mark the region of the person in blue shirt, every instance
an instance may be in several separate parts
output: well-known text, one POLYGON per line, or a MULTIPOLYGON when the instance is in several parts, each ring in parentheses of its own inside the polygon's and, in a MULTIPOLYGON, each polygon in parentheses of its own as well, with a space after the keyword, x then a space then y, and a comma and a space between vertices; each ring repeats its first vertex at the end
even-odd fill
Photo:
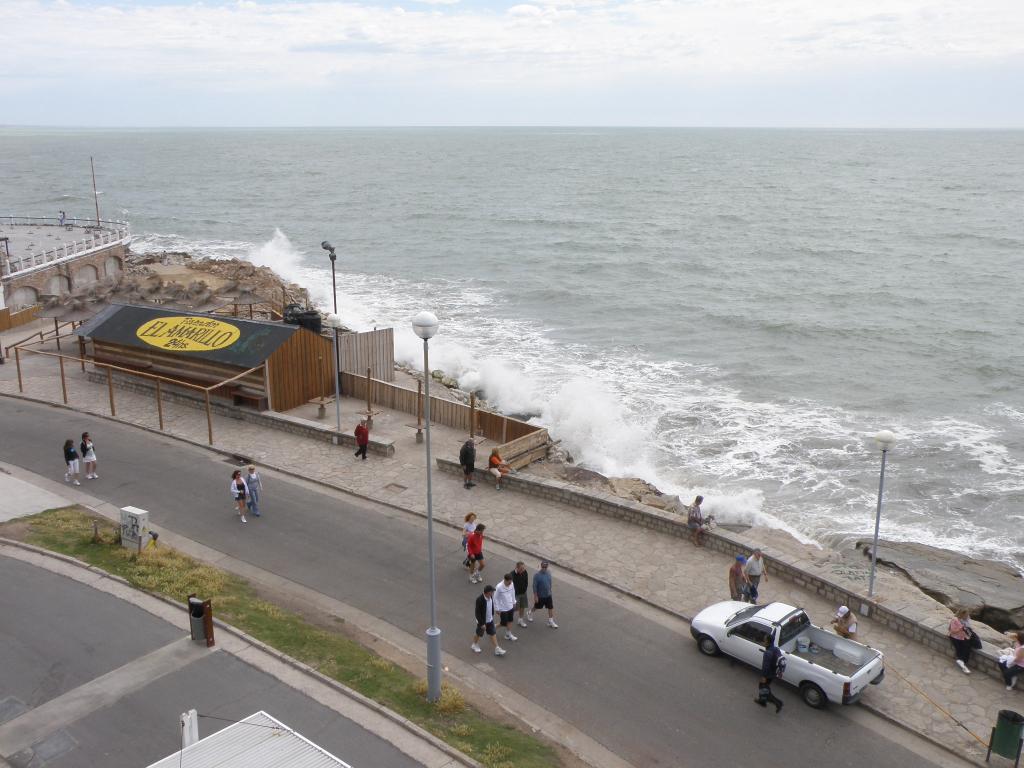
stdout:
MULTIPOLYGON (((548 612, 548 626, 552 628, 558 628, 558 624, 555 622, 552 592, 552 580, 548 562, 543 560, 540 564, 540 569, 533 577, 533 591, 534 599, 533 612, 545 607, 548 612)), ((532 612, 528 616, 529 620, 533 621, 532 612)))

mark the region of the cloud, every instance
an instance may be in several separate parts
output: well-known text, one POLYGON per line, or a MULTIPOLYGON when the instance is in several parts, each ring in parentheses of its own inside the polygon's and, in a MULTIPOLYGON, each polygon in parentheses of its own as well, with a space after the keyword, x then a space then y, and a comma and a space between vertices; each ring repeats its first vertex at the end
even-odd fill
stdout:
POLYGON ((504 11, 482 3, 441 0, 410 0, 391 6, 333 0, 315 2, 151 3, 7 0, 0 4, 0 29, 5 30, 0 63, 8 92, 43 96, 57 82, 69 89, 91 79, 136 86, 145 83, 195 89, 198 93, 288 88, 297 93, 383 80, 452 91, 486 85, 584 90, 656 83, 729 85, 771 75, 789 81, 810 72, 841 79, 852 71, 904 66, 941 73, 1014 61, 1024 56, 1024 5, 1018 0, 980 0, 972 4, 949 0, 558 0, 510 3, 504 11))

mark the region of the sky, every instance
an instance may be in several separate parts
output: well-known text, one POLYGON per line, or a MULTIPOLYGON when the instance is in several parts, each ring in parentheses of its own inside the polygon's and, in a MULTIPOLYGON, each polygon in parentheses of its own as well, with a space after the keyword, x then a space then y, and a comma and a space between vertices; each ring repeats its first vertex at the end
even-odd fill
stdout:
POLYGON ((513 125, 955 128, 1024 128, 1024 0, 533 0, 526 2, 491 0, 362 0, 192 2, 73 0, 0 0, 0 125, 105 126, 364 126, 513 125))

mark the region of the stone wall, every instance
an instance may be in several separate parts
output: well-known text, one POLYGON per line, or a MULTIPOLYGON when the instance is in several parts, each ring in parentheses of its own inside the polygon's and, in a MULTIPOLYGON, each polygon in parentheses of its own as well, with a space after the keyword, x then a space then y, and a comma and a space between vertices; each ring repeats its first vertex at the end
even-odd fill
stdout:
MULTIPOLYGON (((837 605, 844 604, 860 614, 895 631, 910 640, 951 658, 953 654, 947 633, 948 619, 936 620, 934 615, 917 614, 913 605, 882 605, 861 594, 859 585, 823 574, 805 561, 787 562, 765 550, 764 558, 773 577, 780 577, 837 605)), ((507 475, 503 482, 505 489, 583 509, 644 527, 663 534, 684 538, 689 536, 685 518, 608 493, 585 490, 568 482, 544 478, 507 475)), ((719 529, 707 532, 704 546, 732 557, 740 554, 749 555, 759 544, 740 534, 719 529)), ((975 667, 991 676, 1002 679, 997 660, 998 650, 986 643, 982 651, 975 651, 972 657, 975 667)), ((461 465, 452 460, 437 458, 437 465, 441 471, 462 475, 461 465)), ((484 482, 489 480, 483 470, 476 470, 484 482)))
MULTIPOLYGON (((215 397, 211 397, 211 412, 224 417, 237 419, 262 426, 314 439, 333 443, 337 433, 328 427, 317 425, 305 420, 270 411, 260 412, 245 407, 235 406, 215 397)), ((170 402, 205 411, 205 400, 201 392, 193 393, 184 387, 162 384, 161 393, 164 402, 170 402)), ((143 378, 135 378, 125 374, 114 373, 112 379, 115 387, 154 397, 154 417, 156 417, 155 386, 143 378)), ((380 456, 391 457, 395 452, 393 441, 370 440, 368 451, 380 456)), ((106 371, 89 370, 86 375, 90 381, 105 384, 107 380, 106 371)), ((356 446, 353 433, 343 432, 340 436, 340 445, 356 446)), ((213 434, 216 440, 216 426, 213 434)))
POLYGON ((29 291, 34 292, 37 300, 39 295, 55 293, 53 284, 55 280, 63 283, 65 291, 74 290, 96 281, 120 274, 123 269, 127 248, 122 244, 113 244, 96 252, 71 260, 47 266, 24 276, 17 276, 4 283, 4 295, 9 306, 16 309, 15 304, 25 304, 24 299, 16 301, 15 295, 27 296, 29 291))

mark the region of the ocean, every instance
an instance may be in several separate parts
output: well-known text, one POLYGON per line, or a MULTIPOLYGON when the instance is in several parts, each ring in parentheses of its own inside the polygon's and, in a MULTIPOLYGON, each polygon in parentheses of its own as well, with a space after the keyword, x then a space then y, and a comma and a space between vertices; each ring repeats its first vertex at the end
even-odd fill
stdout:
POLYGON ((888 455, 881 536, 919 542, 1024 566, 1024 325, 1018 304, 1024 292, 1024 132, 907 132, 822 130, 508 129, 73 130, 0 128, 0 214, 93 216, 89 156, 95 157, 102 216, 130 221, 137 251, 182 250, 199 256, 247 258, 307 286, 324 306, 330 303, 330 265, 319 244, 326 238, 338 248, 339 314, 354 328, 395 325, 398 358, 413 365, 422 358, 408 321, 427 308, 442 321, 430 360, 504 411, 543 422, 581 464, 609 475, 641 477, 685 498, 701 492, 720 521, 783 528, 805 541, 841 547, 872 533, 881 456, 871 436, 890 428, 899 439, 888 455))

